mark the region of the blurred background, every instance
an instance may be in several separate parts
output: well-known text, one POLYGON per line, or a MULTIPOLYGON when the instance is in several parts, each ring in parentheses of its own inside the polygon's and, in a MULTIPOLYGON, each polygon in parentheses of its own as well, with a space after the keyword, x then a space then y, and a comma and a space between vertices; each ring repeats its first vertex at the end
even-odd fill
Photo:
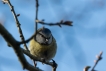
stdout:
MULTIPOLYGON (((57 42, 58 46, 57 53, 54 59, 57 62, 58 66, 57 71, 82 71, 85 66, 90 65, 88 66, 92 66, 94 65, 94 61, 96 58, 95 56, 101 52, 99 51, 103 51, 103 58, 98 64, 95 69, 99 71, 106 71, 106 67, 105 69, 106 63, 105 64, 106 60, 106 0, 39 0, 39 17, 38 15, 39 20, 45 19, 45 22, 54 22, 52 23, 58 22, 61 20, 68 21, 66 20, 73 21, 73 25, 72 27, 68 26, 62 26, 62 28, 55 26, 49 27, 51 26, 44 26, 50 29, 57 42)), ((15 9, 16 13, 21 15, 18 18, 21 24, 21 26, 25 39, 28 39, 34 32, 35 12, 35 0, 10 0, 15 9)), ((12 48, 8 47, 7 44, 4 39, 0 35, 0 71, 24 71, 22 68, 22 67, 12 48)), ((20 41, 20 39, 17 27, 16 26, 13 16, 8 5, 7 4, 3 4, 0 0, 0 21, 5 27, 13 36, 13 37, 19 41, 20 41)), ((45 71, 51 71, 51 67, 47 65, 42 65, 42 63, 38 63, 38 67, 45 71)), ((33 64, 31 60, 26 56, 27 60, 32 64, 33 64)), ((39 24, 39 28, 43 26, 39 24)))

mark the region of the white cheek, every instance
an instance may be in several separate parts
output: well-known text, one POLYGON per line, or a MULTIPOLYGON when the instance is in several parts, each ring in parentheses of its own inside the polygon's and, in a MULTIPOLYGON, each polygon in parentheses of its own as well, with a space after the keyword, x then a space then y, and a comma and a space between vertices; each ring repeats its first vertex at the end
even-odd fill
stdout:
POLYGON ((45 42, 45 38, 41 36, 40 39, 42 44, 43 43, 45 42))
POLYGON ((40 35, 38 34, 36 38, 37 42, 42 43, 44 43, 45 39, 40 35))

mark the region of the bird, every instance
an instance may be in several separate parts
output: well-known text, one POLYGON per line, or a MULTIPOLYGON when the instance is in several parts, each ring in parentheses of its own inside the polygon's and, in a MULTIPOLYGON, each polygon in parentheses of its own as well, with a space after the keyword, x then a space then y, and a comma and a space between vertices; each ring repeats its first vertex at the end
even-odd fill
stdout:
POLYGON ((39 58, 42 58, 46 60, 46 61, 50 61, 56 54, 57 50, 57 45, 56 41, 51 32, 48 28, 43 27, 39 29, 38 29, 35 36, 30 40, 29 47, 30 53, 35 56, 39 58))

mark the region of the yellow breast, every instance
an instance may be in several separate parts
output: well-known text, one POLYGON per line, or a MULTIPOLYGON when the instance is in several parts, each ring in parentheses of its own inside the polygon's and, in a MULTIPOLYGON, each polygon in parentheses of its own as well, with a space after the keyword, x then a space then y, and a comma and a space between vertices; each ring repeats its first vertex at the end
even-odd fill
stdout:
POLYGON ((30 53, 35 56, 41 58, 45 58, 46 60, 50 60, 51 59, 55 56, 57 48, 57 45, 55 39, 53 37, 53 40, 51 44, 47 45, 42 45, 37 42, 33 39, 30 41, 30 47, 29 45, 30 51, 30 53))

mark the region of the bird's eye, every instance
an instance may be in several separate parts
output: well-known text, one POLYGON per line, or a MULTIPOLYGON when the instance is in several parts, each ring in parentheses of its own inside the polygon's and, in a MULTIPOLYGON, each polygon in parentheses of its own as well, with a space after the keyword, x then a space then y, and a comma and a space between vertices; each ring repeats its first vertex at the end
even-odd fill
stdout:
POLYGON ((43 35, 39 35, 42 37, 43 37, 43 35))

